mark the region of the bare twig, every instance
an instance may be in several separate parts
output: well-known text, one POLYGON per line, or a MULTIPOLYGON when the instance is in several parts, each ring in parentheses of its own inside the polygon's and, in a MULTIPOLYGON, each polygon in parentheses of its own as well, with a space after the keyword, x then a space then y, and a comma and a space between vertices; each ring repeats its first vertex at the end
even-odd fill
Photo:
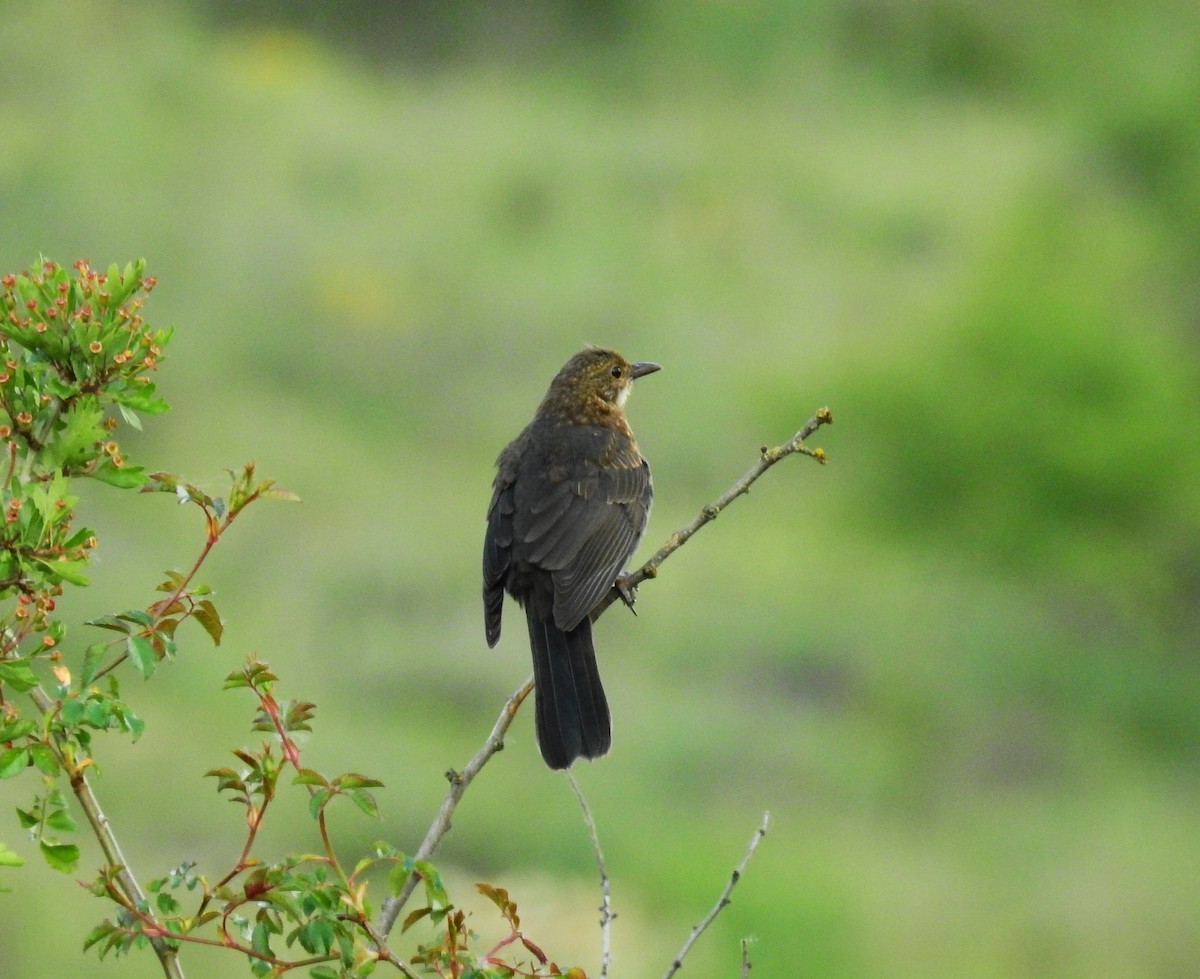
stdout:
POLYGON ((568 769, 566 773, 569 782, 582 809, 583 817, 591 838, 599 872, 602 900, 600 908, 601 944, 601 965, 598 979, 606 979, 611 961, 611 922, 617 916, 612 912, 610 881, 602 851, 595 822, 589 806, 572 772, 568 769))
POLYGON ((741 966, 740 979, 749 979, 751 968, 751 964, 749 954, 749 946, 752 940, 744 937, 741 941, 741 966))
MULTIPOLYGON (((731 893, 743 874, 759 843, 769 828, 770 817, 769 812, 764 812, 762 822, 752 837, 742 860, 735 869, 718 900, 702 921, 693 928, 684 944, 664 974, 663 979, 670 979, 682 966, 684 958, 696 941, 723 909, 731 903, 731 893)), ((743 974, 749 970, 743 945, 743 974)))
MULTIPOLYGON (((508 699, 485 743, 461 772, 450 771, 445 774, 450 786, 441 806, 414 858, 418 861, 430 859, 445 835, 451 827, 451 817, 458 803, 471 782, 491 757, 503 748, 505 735, 521 704, 533 689, 533 677, 531 676, 508 699)), ((385 938, 390 932, 399 913, 417 885, 418 877, 414 872, 408 879, 399 893, 384 902, 375 931, 385 938)))
POLYGON ((832 424, 834 418, 828 408, 820 408, 790 440, 773 448, 762 446, 759 460, 715 502, 704 507, 693 521, 672 535, 663 546, 640 568, 621 579, 620 587, 614 586, 590 614, 593 622, 614 602, 624 597, 622 592, 629 594, 643 581, 656 577, 659 566, 706 524, 713 520, 738 497, 748 492, 752 484, 768 469, 786 456, 797 453, 809 456, 823 465, 827 460, 824 452, 821 448, 809 449, 803 442, 823 425, 832 424))

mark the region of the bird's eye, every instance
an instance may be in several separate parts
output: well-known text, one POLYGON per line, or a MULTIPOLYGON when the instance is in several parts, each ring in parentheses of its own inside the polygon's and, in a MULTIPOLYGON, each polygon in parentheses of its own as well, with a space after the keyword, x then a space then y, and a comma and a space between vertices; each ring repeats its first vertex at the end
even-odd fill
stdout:
POLYGON ((622 375, 622 369, 619 365, 611 367, 611 373, 614 378, 620 378, 622 375))

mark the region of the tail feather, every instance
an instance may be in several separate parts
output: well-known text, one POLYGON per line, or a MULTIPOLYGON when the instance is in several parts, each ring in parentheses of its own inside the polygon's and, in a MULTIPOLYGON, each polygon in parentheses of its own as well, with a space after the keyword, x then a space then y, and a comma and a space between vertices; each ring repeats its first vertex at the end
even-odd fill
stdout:
POLYGON ((535 712, 538 741, 544 760, 553 769, 567 769, 577 757, 595 758, 607 753, 611 744, 610 716, 592 645, 590 621, 586 618, 575 628, 567 632, 558 629, 551 617, 541 618, 531 609, 526 610, 532 648, 536 690, 535 712))

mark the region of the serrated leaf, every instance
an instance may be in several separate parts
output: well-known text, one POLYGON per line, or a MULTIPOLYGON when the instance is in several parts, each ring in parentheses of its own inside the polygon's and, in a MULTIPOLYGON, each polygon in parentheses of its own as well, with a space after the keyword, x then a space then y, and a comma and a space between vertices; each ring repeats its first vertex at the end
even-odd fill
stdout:
POLYGON ((143 636, 129 636, 126 641, 126 647, 130 657, 135 666, 144 678, 149 678, 154 672, 156 665, 154 649, 150 640, 143 636))
POLYGON ((24 771, 30 764, 30 754, 27 747, 14 747, 0 753, 0 779, 5 779, 13 777, 24 771))
POLYGON ((380 815, 378 806, 372 794, 362 789, 351 789, 344 793, 355 803, 355 805, 370 817, 378 819, 380 815))
POLYGON ((78 846, 71 844, 52 844, 41 841, 39 846, 44 858, 51 868, 64 873, 73 873, 77 865, 80 854, 78 846))
POLYGON ((90 931, 86 937, 83 946, 83 950, 86 951, 93 946, 111 936, 115 930, 115 926, 106 921, 97 926, 90 931))
POLYGON ((145 611, 140 609, 134 609, 121 613, 116 617, 119 619, 129 621, 143 627, 147 627, 152 625, 154 621, 153 617, 145 611))
POLYGON ((7 684, 15 691, 21 693, 26 692, 36 687, 39 681, 37 676, 23 660, 7 660, 0 662, 0 683, 7 684))
POLYGON ((306 768, 302 768, 292 780, 292 784, 299 784, 325 786, 329 784, 327 779, 324 776, 312 769, 306 768))
POLYGON ((76 830, 77 826, 74 820, 68 812, 64 809, 59 809, 48 814, 46 818, 46 825, 57 832, 71 832, 76 830))
POLYGON ((86 687, 91 684, 106 652, 108 647, 106 643, 96 643, 86 648, 80 671, 79 683, 81 687, 86 687))

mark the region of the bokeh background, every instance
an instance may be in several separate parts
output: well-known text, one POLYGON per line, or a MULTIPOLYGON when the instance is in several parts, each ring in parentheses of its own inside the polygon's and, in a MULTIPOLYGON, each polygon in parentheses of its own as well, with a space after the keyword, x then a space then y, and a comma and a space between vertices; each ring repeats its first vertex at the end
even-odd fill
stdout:
MULTIPOLYGON (((221 470, 252 459, 305 500, 249 510, 206 566, 228 629, 217 651, 195 628, 180 659, 146 684, 129 674, 125 694, 149 725, 141 742, 102 744, 100 796, 143 879, 191 858, 215 877, 238 853, 241 817, 201 775, 251 739, 251 698, 219 688, 251 649, 283 675, 280 694, 320 704, 306 758, 314 767, 383 777, 380 825, 347 806, 335 828, 350 854, 382 837, 413 851, 444 792, 443 771, 465 763, 530 665, 515 617, 496 652, 482 642, 478 555, 495 454, 527 419, 556 368, 586 341, 664 364, 629 405, 658 488, 645 554, 824 404, 838 421, 816 437, 832 464, 788 459, 678 554, 643 591, 637 620, 613 609, 597 632, 616 728, 612 755, 578 772, 599 824, 616 900, 614 976, 658 976, 726 880, 765 808, 775 823, 730 906, 688 959, 686 975, 735 975, 740 937, 753 936, 755 975, 833 977, 1191 977, 1200 973, 1200 452, 1200 5, 1172 0, 993 4, 975 0, 342 2, 3 0, 0 9, 0 267, 147 258, 158 280, 147 319, 178 327, 159 381, 174 410, 122 439, 133 460, 221 490, 221 470)), ((438 859, 465 904, 476 879, 506 885, 521 904, 525 928, 563 963, 596 966, 598 886, 587 836, 566 781, 541 767, 528 710, 467 798, 438 859)), ((149 602, 161 569, 188 565, 201 541, 198 515, 170 501, 93 487, 83 505, 103 544, 94 584, 62 604, 68 622, 149 602)), ((103 907, 33 855, 0 896, 0 975, 22 978, 159 975, 152 955, 101 963, 78 947, 103 907)), ((300 789, 288 789, 259 853, 317 846, 300 789)), ((0 784, 4 841, 29 854, 12 812, 35 788, 22 779, 0 784)), ((191 977, 246 974, 228 955, 188 951, 191 977)), ((498 937, 496 917, 480 909, 475 928, 498 937)), ((80 877, 99 864, 87 841, 80 877)))

